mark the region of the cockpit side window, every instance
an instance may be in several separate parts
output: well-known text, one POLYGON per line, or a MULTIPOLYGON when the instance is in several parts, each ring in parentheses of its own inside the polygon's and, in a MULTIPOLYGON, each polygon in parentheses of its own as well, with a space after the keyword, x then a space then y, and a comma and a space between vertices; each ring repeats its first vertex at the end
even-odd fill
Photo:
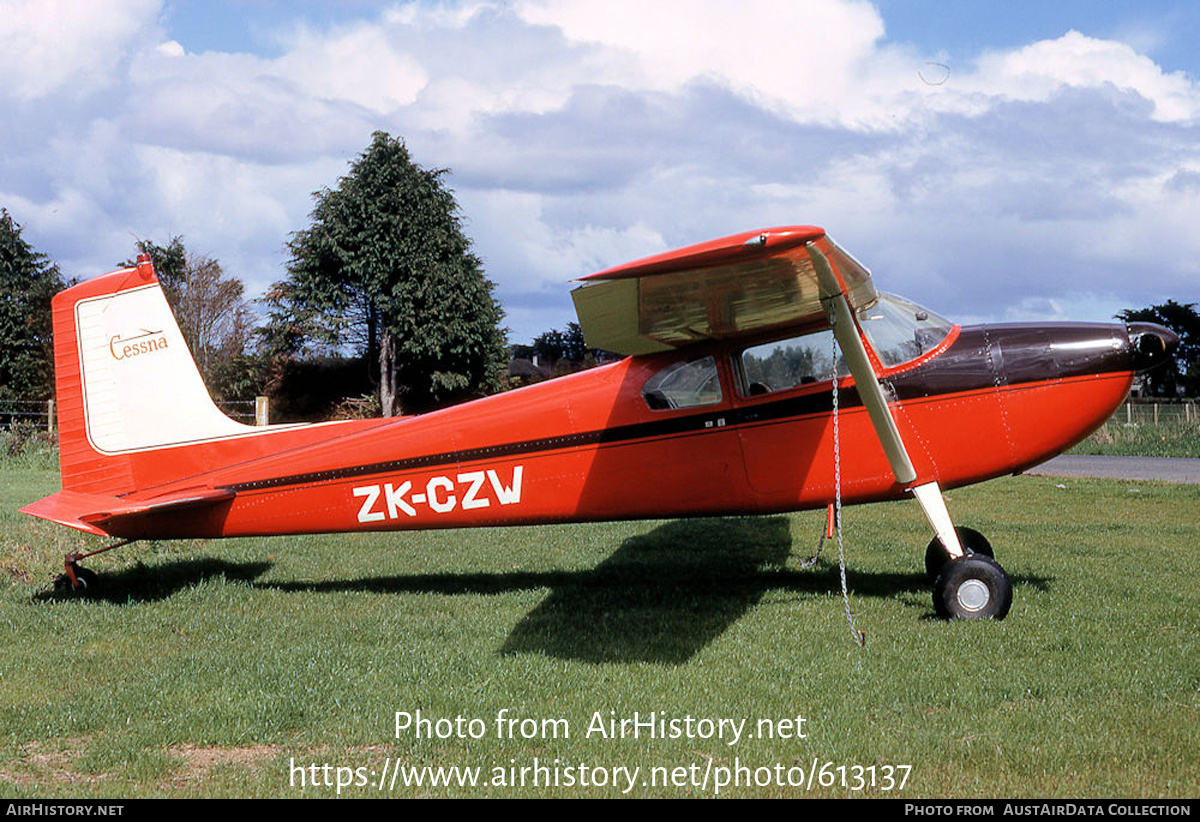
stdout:
POLYGON ((672 363, 654 374, 645 384, 642 391, 643 397, 650 409, 659 410, 694 407, 719 403, 722 398, 719 376, 714 356, 708 356, 696 360, 672 363))
MULTIPOLYGON (((740 358, 743 393, 749 397, 787 389, 809 383, 832 379, 832 331, 826 330, 755 346, 741 352, 740 358)), ((849 372, 840 355, 837 361, 838 376, 844 376, 849 372)))

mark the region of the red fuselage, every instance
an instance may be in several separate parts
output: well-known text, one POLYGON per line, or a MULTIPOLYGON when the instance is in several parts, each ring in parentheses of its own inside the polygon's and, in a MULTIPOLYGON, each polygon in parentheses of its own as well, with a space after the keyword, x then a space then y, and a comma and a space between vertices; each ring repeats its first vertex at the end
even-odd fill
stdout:
MULTIPOLYGON (((207 537, 481 526, 777 512, 825 506, 834 498, 833 383, 828 379, 766 394, 750 394, 738 380, 733 343, 710 342, 671 353, 641 356, 418 417, 321 424, 157 451, 154 460, 134 461, 138 491, 127 500, 151 500, 190 489, 232 491, 232 498, 217 505, 124 519, 106 531, 115 536, 137 538, 207 537), (698 408, 652 408, 643 393, 647 381, 673 361, 711 355, 715 360, 721 400, 698 408)), ((1138 363, 1138 337, 1159 331, 1115 325, 982 325, 954 330, 935 350, 879 375, 920 482, 954 487, 1022 470, 1067 449, 1103 423, 1126 396, 1138 363)), ((892 499, 902 495, 850 377, 838 380, 842 495, 847 504, 892 499)))

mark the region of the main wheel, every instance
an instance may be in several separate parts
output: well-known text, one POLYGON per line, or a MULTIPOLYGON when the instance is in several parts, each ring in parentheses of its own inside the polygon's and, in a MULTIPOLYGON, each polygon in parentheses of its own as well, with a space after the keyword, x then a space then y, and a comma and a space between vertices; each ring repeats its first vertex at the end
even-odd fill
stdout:
MULTIPOLYGON (((968 554, 976 554, 994 558, 994 552, 988 540, 979 532, 968 527, 956 527, 955 530, 960 543, 968 554)), ((932 582, 936 579, 944 566, 951 558, 939 538, 935 536, 928 545, 925 557, 925 565, 928 579, 932 582)))
POLYGON ((989 557, 973 554, 946 563, 934 584, 933 593, 934 606, 938 616, 947 619, 982 619, 986 618, 1003 619, 1010 609, 1012 598, 1011 581, 1001 566, 989 557))

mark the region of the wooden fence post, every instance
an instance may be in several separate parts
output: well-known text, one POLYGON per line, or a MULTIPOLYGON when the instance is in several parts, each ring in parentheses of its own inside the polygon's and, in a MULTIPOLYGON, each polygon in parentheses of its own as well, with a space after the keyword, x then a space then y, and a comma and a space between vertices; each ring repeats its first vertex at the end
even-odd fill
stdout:
POLYGON ((265 396, 256 396, 255 403, 255 424, 259 426, 266 426, 270 424, 269 417, 269 399, 265 396))

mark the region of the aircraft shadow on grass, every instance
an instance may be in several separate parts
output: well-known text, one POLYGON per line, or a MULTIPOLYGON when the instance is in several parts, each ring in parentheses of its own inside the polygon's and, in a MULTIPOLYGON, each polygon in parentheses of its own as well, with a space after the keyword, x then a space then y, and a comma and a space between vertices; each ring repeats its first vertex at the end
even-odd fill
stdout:
MULTIPOLYGON (((307 583, 258 583, 254 586, 287 591, 360 591, 401 594, 484 595, 550 588, 545 599, 514 626, 499 654, 533 653, 586 662, 647 662, 676 665, 687 661, 773 591, 792 592, 803 597, 841 594, 836 560, 822 559, 813 569, 797 570, 785 567, 793 546, 788 521, 785 516, 672 520, 647 533, 626 539, 610 557, 591 570, 537 572, 399 575, 307 583)), ((853 596, 888 597, 919 592, 923 604, 927 599, 928 582, 922 573, 863 572, 850 570, 853 596)), ((1045 581, 1023 580, 1041 588, 1045 581)))
POLYGON ((145 565, 140 562, 126 569, 104 573, 95 588, 80 592, 53 590, 37 594, 32 599, 36 602, 59 599, 68 600, 81 599, 121 605, 139 604, 164 600, 183 590, 188 589, 212 579, 240 582, 251 582, 271 569, 271 562, 233 562, 212 558, 201 557, 174 560, 160 564, 145 565))
MULTIPOLYGON (((549 588, 549 594, 514 626, 498 653, 503 655, 532 653, 585 662, 645 662, 676 665, 688 661, 773 591, 803 598, 841 595, 835 547, 828 545, 818 564, 806 570, 786 567, 794 548, 787 517, 776 516, 676 520, 625 540, 612 555, 591 570, 568 571, 391 575, 315 582, 258 582, 272 565, 265 562, 236 563, 210 558, 180 559, 160 565, 133 567, 104 575, 96 590, 83 593, 85 599, 123 605, 157 601, 214 578, 247 583, 252 587, 292 592, 369 592, 390 594, 490 595, 549 588)), ((915 563, 913 573, 870 572, 849 568, 851 597, 903 597, 934 614, 927 595, 928 582, 915 563)), ((1051 579, 1018 577, 1016 581, 1041 589, 1048 589, 1051 579)), ((79 594, 47 592, 33 599, 79 598, 79 594)))

